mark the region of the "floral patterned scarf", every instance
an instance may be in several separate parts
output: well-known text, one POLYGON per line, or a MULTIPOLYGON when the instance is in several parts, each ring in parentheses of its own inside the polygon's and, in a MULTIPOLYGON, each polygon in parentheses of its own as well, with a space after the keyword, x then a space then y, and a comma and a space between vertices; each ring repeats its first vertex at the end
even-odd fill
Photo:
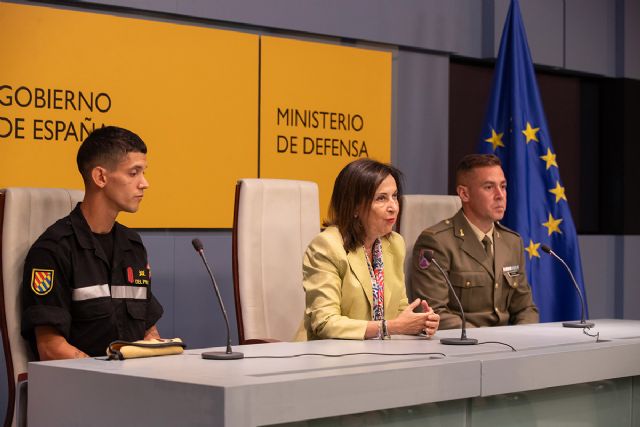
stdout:
POLYGON ((382 254, 382 245, 380 239, 376 239, 373 244, 372 259, 371 263, 365 249, 365 256, 372 283, 373 305, 373 320, 384 320, 384 266, 382 254))

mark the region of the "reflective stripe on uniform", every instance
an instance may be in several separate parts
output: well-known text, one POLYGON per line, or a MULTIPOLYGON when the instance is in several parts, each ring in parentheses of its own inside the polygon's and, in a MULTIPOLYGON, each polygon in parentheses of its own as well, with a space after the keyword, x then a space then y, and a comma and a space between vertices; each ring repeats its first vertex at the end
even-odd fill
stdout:
POLYGON ((111 292, 112 298, 126 299, 136 299, 147 300, 147 287, 119 286, 111 286, 111 292))
POLYGON ((73 289, 72 294, 72 301, 80 301, 97 298, 110 296, 109 288, 109 284, 103 284, 101 285, 96 285, 73 289))

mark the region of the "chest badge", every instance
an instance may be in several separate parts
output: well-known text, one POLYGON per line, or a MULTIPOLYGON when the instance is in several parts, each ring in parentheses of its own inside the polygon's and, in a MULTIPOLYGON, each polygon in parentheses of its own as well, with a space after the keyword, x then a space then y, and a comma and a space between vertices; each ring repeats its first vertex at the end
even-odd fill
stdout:
POLYGON ((135 268, 130 266, 125 269, 126 275, 126 279, 129 284, 136 285, 141 285, 145 286, 150 284, 150 276, 148 268, 135 268))
POLYGON ((40 269, 34 268, 32 270, 31 285, 31 289, 38 295, 45 295, 51 291, 53 287, 54 270, 40 269))
POLYGON ((126 270, 126 274, 127 282, 131 284, 135 283, 134 282, 134 278, 133 269, 132 267, 127 267, 126 270))
POLYGON ((503 272, 509 274, 515 274, 519 273, 519 265, 515 265, 511 266, 507 266, 503 267, 503 272))

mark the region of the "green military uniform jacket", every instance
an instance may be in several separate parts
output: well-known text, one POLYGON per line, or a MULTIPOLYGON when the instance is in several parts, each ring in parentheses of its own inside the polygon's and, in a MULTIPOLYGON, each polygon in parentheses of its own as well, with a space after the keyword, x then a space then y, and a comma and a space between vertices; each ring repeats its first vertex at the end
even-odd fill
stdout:
MULTIPOLYGON (((343 239, 337 227, 331 226, 314 238, 308 247, 303 260, 303 285, 306 296, 306 306, 304 324, 308 340, 329 338, 350 339, 363 339, 368 321, 372 320, 373 293, 371 279, 363 247, 347 253, 344 248, 343 239)), ((384 317, 388 320, 396 318, 408 305, 404 277, 405 244, 403 238, 394 231, 387 236, 381 238, 384 267, 384 317)))
POLYGON ((411 274, 411 287, 414 297, 426 299, 435 312, 440 315, 440 329, 449 329, 460 328, 461 322, 460 310, 444 278, 430 260, 431 254, 448 275, 457 295, 461 301, 465 313, 467 326, 499 326, 513 324, 535 323, 539 321, 538 311, 532 299, 532 293, 526 276, 523 244, 519 234, 495 222, 493 242, 494 254, 494 265, 491 265, 491 259, 471 228, 461 209, 455 216, 423 231, 416 241, 413 252, 411 274))

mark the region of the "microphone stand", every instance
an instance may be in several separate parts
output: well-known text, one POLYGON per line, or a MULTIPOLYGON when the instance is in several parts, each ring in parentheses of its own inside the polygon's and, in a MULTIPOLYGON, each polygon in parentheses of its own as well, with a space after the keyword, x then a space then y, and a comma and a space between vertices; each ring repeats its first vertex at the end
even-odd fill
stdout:
POLYGON ((547 253, 551 255, 561 262, 569 274, 575 288, 578 294, 581 304, 581 321, 573 321, 563 322, 563 327, 576 328, 590 328, 596 325, 595 323, 587 321, 585 316, 586 310, 585 302, 581 291, 573 274, 571 270, 564 260, 553 251, 549 246, 545 245, 541 245, 542 250, 547 253))
POLYGON ((436 266, 443 276, 455 298, 460 309, 462 319, 461 332, 461 338, 444 338, 440 339, 440 343, 446 345, 477 345, 479 340, 472 338, 467 338, 466 331, 466 321, 464 311, 461 303, 448 277, 448 276, 434 258, 432 256, 431 262, 436 266))
POLYGON ((244 358, 244 354, 240 352, 233 352, 231 346, 230 331, 228 317, 217 284, 210 268, 206 260, 204 253, 204 247, 199 239, 193 239, 192 244, 194 248, 200 255, 204 263, 210 277, 220 306, 224 317, 226 327, 227 339, 226 352, 204 352, 200 355, 203 359, 222 360, 231 360, 244 358))

